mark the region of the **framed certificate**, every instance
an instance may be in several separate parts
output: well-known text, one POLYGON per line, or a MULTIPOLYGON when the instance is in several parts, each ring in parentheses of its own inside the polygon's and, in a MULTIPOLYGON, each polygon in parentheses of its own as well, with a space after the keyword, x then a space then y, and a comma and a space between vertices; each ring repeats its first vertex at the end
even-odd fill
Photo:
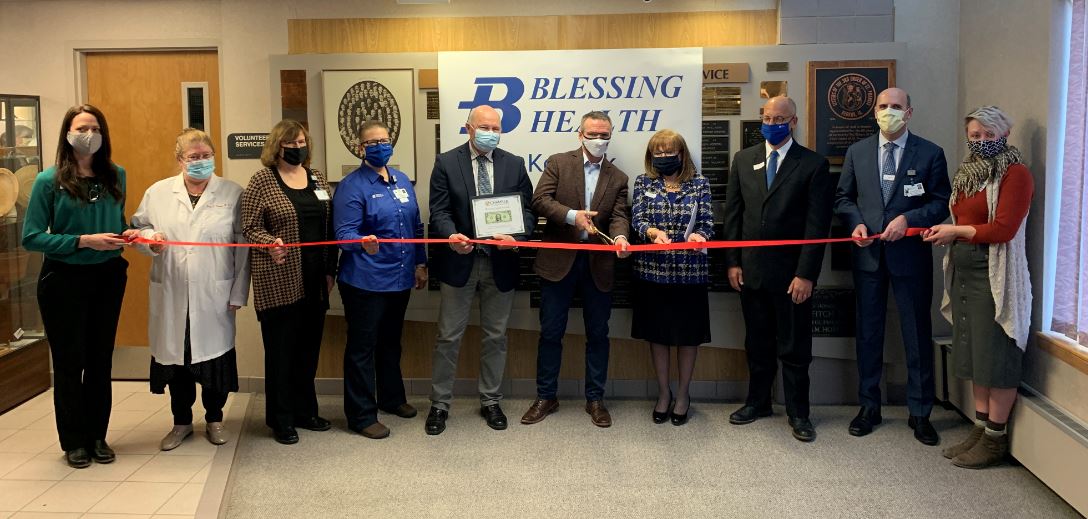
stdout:
POLYGON ((520 193, 477 196, 472 199, 472 214, 475 236, 480 239, 492 237, 497 234, 514 235, 525 234, 522 202, 520 193))

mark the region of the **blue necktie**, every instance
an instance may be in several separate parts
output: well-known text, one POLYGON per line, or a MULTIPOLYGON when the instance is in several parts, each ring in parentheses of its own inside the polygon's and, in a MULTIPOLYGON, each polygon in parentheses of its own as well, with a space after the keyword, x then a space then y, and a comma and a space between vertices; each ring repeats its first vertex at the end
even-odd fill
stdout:
POLYGON ((777 171, 778 161, 779 154, 778 154, 777 150, 773 150, 770 155, 767 162, 766 179, 768 189, 770 189, 777 171))
POLYGON ((493 190, 490 179, 487 173, 487 169, 486 165, 487 159, 485 155, 480 155, 477 157, 478 163, 478 195, 488 195, 492 194, 493 190))
POLYGON ((898 146, 893 142, 889 142, 884 145, 885 150, 883 163, 881 169, 881 182, 880 182, 883 199, 885 205, 889 202, 892 194, 895 181, 894 180, 896 169, 894 151, 898 146))

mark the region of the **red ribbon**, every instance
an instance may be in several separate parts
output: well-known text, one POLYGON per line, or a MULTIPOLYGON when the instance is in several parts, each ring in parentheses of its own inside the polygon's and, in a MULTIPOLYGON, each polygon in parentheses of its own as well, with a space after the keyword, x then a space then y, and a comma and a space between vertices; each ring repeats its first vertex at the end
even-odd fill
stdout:
MULTIPOLYGON (((658 244, 631 245, 626 249, 630 252, 640 252, 678 250, 687 250, 804 245, 863 241, 859 238, 846 237, 838 238, 776 240, 748 240, 726 241, 686 242, 658 244)), ((156 241, 136 236, 131 243, 179 246, 222 247, 248 247, 261 248, 286 247, 325 246, 348 244, 373 243, 360 240, 340 240, 296 243, 274 244, 232 243, 173 241, 156 241)), ((583 243, 566 243, 531 241, 520 241, 513 244, 517 247, 545 249, 578 250, 612 252, 618 252, 622 248, 618 245, 583 243)), ((423 244, 440 244, 463 243, 459 240, 424 238, 377 238, 376 243, 423 244)), ((512 242, 488 239, 469 239, 468 243, 482 245, 511 246, 512 242)), ((926 228, 909 228, 906 232, 906 236, 916 236, 921 234, 926 228)), ((871 235, 866 239, 878 239, 880 234, 871 235)))

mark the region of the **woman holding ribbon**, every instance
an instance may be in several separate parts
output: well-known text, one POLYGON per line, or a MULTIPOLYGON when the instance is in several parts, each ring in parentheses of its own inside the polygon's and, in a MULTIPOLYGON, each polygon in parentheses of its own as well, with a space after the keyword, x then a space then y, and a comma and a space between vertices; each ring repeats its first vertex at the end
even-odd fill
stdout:
POLYGON ((187 128, 176 138, 175 155, 179 174, 154 183, 145 193, 125 237, 142 237, 138 250, 153 256, 149 290, 150 314, 148 331, 152 355, 150 374, 151 392, 161 395, 168 386, 175 427, 160 442, 163 451, 173 450, 193 433, 192 407, 196 399, 196 383, 200 384, 208 440, 215 445, 227 443, 227 434, 223 425, 223 409, 229 393, 239 390, 235 349, 235 312, 248 301, 249 289, 248 249, 243 247, 169 246, 154 243, 168 240, 233 244, 245 242, 241 232, 240 203, 242 188, 235 183, 215 175, 214 146, 209 136, 199 129, 187 128))
POLYGON ((415 417, 417 411, 407 403, 400 367, 402 327, 411 289, 423 289, 427 282, 426 252, 423 244, 377 243, 376 239, 423 238, 423 226, 414 189, 406 174, 388 165, 393 149, 388 128, 382 121, 371 120, 361 125, 361 148, 365 158, 360 167, 345 177, 338 187, 333 200, 334 229, 337 240, 353 242, 339 245, 343 252, 338 281, 348 326, 344 363, 345 395, 345 412, 350 429, 368 438, 377 439, 387 437, 391 431, 376 418, 378 409, 405 418, 415 417))
POLYGON ((956 376, 972 380, 975 409, 975 426, 964 441, 944 450, 943 455, 959 467, 978 469, 1001 463, 1010 449, 1006 429, 1021 378, 1023 353, 1028 340, 1031 308, 1031 290, 1025 248, 1024 221, 1030 208, 1034 186, 1032 176, 1019 150, 1006 143, 1013 122, 996 106, 982 106, 965 117, 968 153, 953 178, 950 206, 953 223, 934 226, 923 233, 924 240, 941 246, 952 245, 944 261, 944 295, 941 311, 953 324, 952 358, 956 376))
POLYGON ((127 279, 127 262, 120 254, 125 241, 120 234, 127 226, 123 215, 126 184, 125 169, 111 161, 111 140, 107 122, 101 111, 90 105, 77 105, 68 110, 61 123, 55 166, 46 169, 36 177, 25 216, 22 243, 27 250, 45 253, 37 288, 38 304, 49 342, 53 368, 55 413, 60 445, 70 466, 83 469, 93 462, 108 463, 115 461, 115 454, 105 441, 112 403, 111 372, 115 336, 127 279))
POLYGON ((250 253, 255 308, 261 327, 265 351, 266 424, 273 430, 274 439, 281 444, 298 443, 297 427, 315 431, 329 430, 330 421, 320 417, 314 384, 325 318, 337 265, 337 248, 333 246, 283 246, 289 244, 327 241, 331 239, 332 219, 331 189, 323 173, 309 167, 311 140, 305 128, 296 121, 285 118, 272 128, 262 152, 261 160, 265 168, 254 174, 242 196, 242 232, 249 242, 261 245, 250 253))
MULTIPOLYGON (((633 300, 632 338, 648 340, 659 386, 658 401, 652 413, 653 422, 660 424, 670 419, 675 426, 687 423, 690 406, 689 387, 694 369, 698 346, 710 340, 707 255, 704 249, 643 252, 635 257, 635 290, 633 300), (679 380, 675 399, 669 384, 671 348, 676 346, 679 380)), ((708 180, 696 171, 684 138, 673 130, 663 129, 654 134, 648 142, 645 157, 645 173, 636 178, 632 203, 632 224, 635 234, 649 243, 666 244, 674 242, 704 242, 713 237, 710 187, 708 180)))

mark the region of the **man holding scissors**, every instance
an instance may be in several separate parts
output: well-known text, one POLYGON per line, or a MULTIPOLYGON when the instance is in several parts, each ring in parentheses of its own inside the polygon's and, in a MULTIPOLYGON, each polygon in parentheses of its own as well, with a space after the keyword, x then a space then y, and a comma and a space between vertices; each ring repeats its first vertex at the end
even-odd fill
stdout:
POLYGON ((562 351, 562 339, 566 332, 568 313, 575 292, 581 292, 583 299, 583 316, 587 340, 585 378, 586 410, 595 426, 608 427, 613 423, 603 403, 609 356, 608 322, 611 314, 611 296, 615 259, 629 256, 626 234, 629 228, 628 176, 605 157, 612 134, 612 123, 607 113, 595 111, 583 115, 578 133, 581 145, 577 150, 549 156, 532 200, 533 211, 548 220, 543 237, 544 242, 605 243, 619 245, 617 253, 553 249, 539 249, 533 268, 541 278, 540 335, 537 363, 537 397, 520 421, 524 424, 536 424, 558 409, 557 390, 562 351))

